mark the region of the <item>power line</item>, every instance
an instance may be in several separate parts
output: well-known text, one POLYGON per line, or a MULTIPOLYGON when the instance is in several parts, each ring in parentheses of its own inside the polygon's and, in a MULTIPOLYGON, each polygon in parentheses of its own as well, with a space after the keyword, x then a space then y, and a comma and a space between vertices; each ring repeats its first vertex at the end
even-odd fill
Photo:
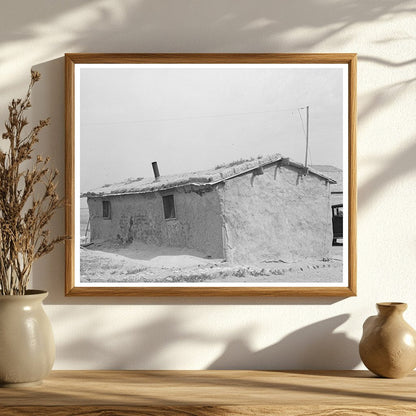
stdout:
POLYGON ((80 123, 85 126, 90 125, 99 125, 122 124, 139 124, 153 122, 164 122, 169 121, 188 120, 192 119, 215 118, 228 117, 243 116, 255 114, 268 114, 272 113, 285 112, 304 109, 306 107, 296 107, 298 108, 279 109, 275 110, 252 112, 228 113, 224 114, 202 115, 197 116, 177 117, 164 118, 139 120, 135 121, 134 120, 120 121, 112 121, 80 123))

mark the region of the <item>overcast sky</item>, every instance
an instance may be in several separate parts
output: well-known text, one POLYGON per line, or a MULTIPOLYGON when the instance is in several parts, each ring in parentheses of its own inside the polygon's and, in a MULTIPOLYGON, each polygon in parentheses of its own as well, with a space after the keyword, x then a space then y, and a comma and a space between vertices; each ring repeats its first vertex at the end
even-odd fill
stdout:
POLYGON ((324 68, 212 68, 146 68, 142 65, 134 68, 80 68, 80 140, 81 192, 106 184, 118 182, 130 177, 149 177, 153 175, 151 162, 157 161, 161 175, 208 169, 220 164, 244 158, 277 153, 303 163, 305 158, 306 111, 300 107, 310 106, 310 164, 329 164, 342 168, 343 95, 342 70, 328 66, 324 68))

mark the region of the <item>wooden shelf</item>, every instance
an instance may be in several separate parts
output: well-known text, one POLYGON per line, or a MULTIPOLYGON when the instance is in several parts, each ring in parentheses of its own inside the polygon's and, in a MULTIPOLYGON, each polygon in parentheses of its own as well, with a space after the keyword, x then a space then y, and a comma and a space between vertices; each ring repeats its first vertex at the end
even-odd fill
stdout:
POLYGON ((0 415, 37 415, 72 416, 143 415, 150 416, 193 415, 197 416, 218 415, 259 416, 264 415, 307 416, 315 415, 372 416, 416 415, 416 372, 403 379, 388 379, 378 378, 365 371, 160 371, 53 371, 41 386, 26 388, 0 389, 0 415))

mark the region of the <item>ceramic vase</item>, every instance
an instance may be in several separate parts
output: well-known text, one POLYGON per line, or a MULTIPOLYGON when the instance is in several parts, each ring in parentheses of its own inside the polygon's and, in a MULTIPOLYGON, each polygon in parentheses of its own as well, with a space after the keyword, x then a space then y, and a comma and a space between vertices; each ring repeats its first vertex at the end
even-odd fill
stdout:
POLYGON ((363 335, 359 345, 359 350, 360 356, 363 362, 368 369, 377 375, 389 378, 400 378, 405 376, 411 372, 416 366, 416 331, 403 319, 403 313, 407 308, 407 304, 403 303, 377 303, 378 315, 369 317, 364 323, 363 328, 363 335))
POLYGON ((0 296, 0 387, 10 387, 40 384, 42 379, 46 377, 52 368, 55 357, 55 346, 51 324, 43 308, 42 301, 47 297, 48 293, 44 291, 28 290, 25 295, 10 295, 0 296))

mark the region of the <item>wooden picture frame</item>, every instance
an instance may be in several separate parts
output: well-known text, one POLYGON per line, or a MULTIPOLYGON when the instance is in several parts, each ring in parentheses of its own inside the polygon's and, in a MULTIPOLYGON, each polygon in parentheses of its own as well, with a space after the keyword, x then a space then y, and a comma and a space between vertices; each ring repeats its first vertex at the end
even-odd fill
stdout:
POLYGON ((66 107, 66 215, 66 278, 65 291, 67 296, 331 296, 344 297, 356 295, 356 54, 71 54, 65 55, 66 107), (291 123, 297 126, 297 135, 306 139, 293 139, 293 153, 304 151, 305 161, 279 154, 258 156, 257 150, 268 143, 270 131, 278 130, 284 139, 277 143, 290 149, 291 123), (148 146, 159 146, 155 153, 163 159, 161 169, 154 163, 154 178, 119 180, 142 157, 146 157, 146 170, 152 161, 146 153, 148 146), (344 228, 342 248, 336 247, 335 216, 344 228), (340 180, 336 180, 324 156, 330 161, 342 159, 342 168, 334 168, 340 180), (81 211, 84 196, 89 204, 87 226, 81 211), (283 209, 268 217, 269 200, 283 209), (207 166, 220 153, 225 166, 207 166), (176 261, 182 258, 191 271, 186 275, 176 261), (336 182, 344 184, 337 190, 342 203, 334 204, 336 182), (185 175, 188 164, 205 171, 185 175), (249 146, 253 132, 264 138, 249 146), (311 133, 309 138, 309 101, 317 104, 311 107, 311 133), (309 259, 309 253, 320 255, 318 264, 309 259), (83 182, 95 185, 94 190, 80 188, 83 182), (330 213, 329 207, 342 204, 343 209, 330 213), (126 263, 138 265, 130 276, 126 263), (318 157, 318 164, 311 166, 308 156, 318 157), (337 281, 319 281, 323 273, 337 281), (328 253, 337 250, 338 258, 324 257, 328 253), (281 189, 270 183, 281 180, 281 189), (331 127, 335 133, 324 141, 331 127), (113 164, 110 157, 120 160, 113 164))

